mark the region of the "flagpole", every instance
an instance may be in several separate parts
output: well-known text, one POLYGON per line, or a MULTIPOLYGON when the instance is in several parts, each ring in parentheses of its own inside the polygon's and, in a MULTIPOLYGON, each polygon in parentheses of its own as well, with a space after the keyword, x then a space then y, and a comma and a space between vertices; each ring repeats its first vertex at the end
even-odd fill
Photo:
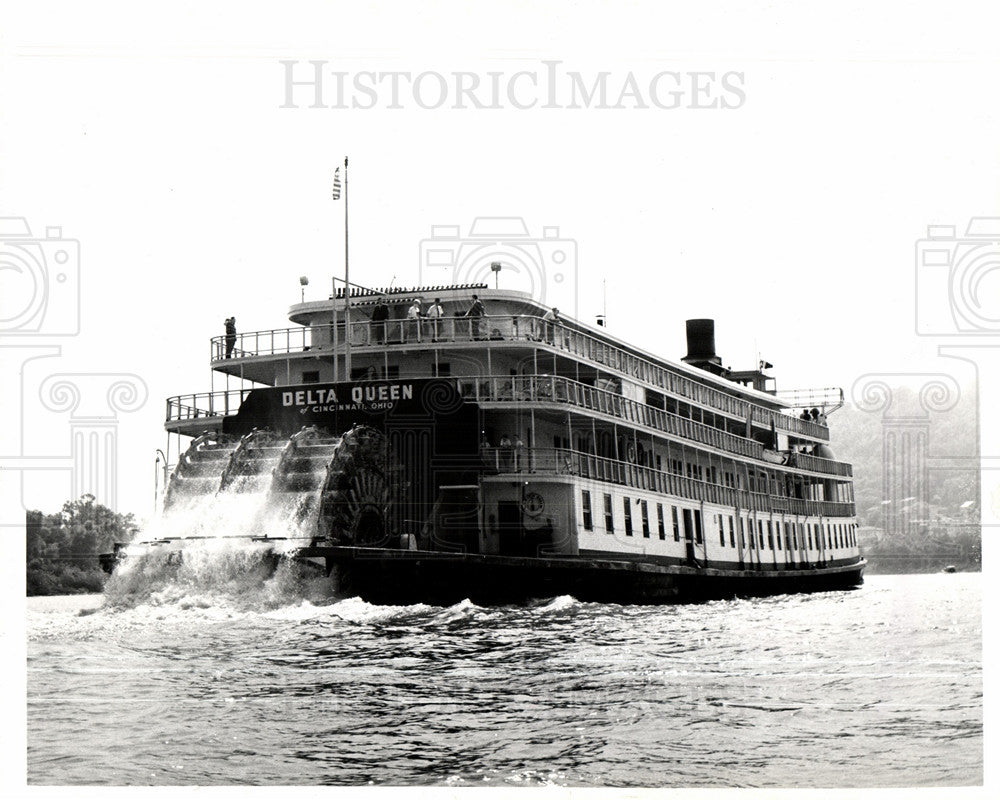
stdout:
POLYGON ((345 231, 345 311, 344 315, 345 321, 345 380, 351 381, 351 325, 350 310, 351 286, 349 278, 348 218, 348 159, 345 155, 344 164, 345 169, 344 180, 344 189, 345 211, 344 219, 345 231))
POLYGON ((331 296, 332 302, 332 334, 333 364, 334 370, 333 379, 337 383, 338 361, 337 351, 338 345, 337 323, 336 306, 336 277, 332 278, 332 292, 331 296))

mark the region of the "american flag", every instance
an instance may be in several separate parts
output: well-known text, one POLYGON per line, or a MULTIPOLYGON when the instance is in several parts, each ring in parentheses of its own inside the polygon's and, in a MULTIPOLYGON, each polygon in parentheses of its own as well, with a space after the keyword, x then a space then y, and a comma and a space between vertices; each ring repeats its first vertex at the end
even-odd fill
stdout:
POLYGON ((339 167, 337 167, 334 174, 332 194, 332 200, 339 200, 341 192, 341 182, 339 172, 339 167))

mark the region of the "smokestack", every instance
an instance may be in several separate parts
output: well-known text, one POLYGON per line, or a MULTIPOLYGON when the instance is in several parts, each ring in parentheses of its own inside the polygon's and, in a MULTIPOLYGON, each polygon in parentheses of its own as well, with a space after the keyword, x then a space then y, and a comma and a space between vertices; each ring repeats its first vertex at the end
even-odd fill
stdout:
POLYGON ((715 351, 714 319, 688 319, 686 323, 687 346, 688 352, 682 361, 691 365, 696 366, 716 374, 722 374, 724 370, 721 360, 715 351))

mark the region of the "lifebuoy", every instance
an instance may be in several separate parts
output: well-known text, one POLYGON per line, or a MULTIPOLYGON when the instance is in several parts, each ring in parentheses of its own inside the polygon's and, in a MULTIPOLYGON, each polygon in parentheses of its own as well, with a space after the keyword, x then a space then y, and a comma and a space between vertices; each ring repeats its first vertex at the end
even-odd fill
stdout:
POLYGON ((636 459, 636 450, 634 444, 627 444, 626 455, 627 461, 631 463, 635 463, 636 459))

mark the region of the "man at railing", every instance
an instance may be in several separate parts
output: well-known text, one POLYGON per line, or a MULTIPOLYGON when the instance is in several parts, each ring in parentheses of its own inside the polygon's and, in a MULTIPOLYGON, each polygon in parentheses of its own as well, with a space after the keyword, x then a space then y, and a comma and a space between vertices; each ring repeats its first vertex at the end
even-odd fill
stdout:
POLYGON ((435 298, 434 302, 427 310, 425 315, 430 321, 431 336, 433 342, 437 342, 442 336, 442 319, 444 315, 444 311, 439 298, 435 298))
POLYGON ((386 295, 382 294, 378 299, 372 311, 370 327, 372 339, 373 343, 384 343, 386 339, 386 322, 389 316, 389 309, 386 300, 386 295))
POLYGON ((225 320, 225 349, 225 358, 230 359, 236 342, 236 332, 235 317, 230 317, 225 320))
POLYGON ((472 294, 472 304, 465 314, 466 317, 470 318, 471 334, 474 339, 481 339, 480 322, 482 318, 487 316, 483 303, 479 300, 478 295, 472 294))
POLYGON ((555 333, 556 329, 561 323, 559 315, 559 308, 553 307, 542 317, 544 328, 545 342, 551 345, 555 343, 555 333))
POLYGON ((406 339, 413 340, 419 342, 421 339, 421 302, 419 298, 415 298, 412 302, 407 312, 407 332, 406 339))

